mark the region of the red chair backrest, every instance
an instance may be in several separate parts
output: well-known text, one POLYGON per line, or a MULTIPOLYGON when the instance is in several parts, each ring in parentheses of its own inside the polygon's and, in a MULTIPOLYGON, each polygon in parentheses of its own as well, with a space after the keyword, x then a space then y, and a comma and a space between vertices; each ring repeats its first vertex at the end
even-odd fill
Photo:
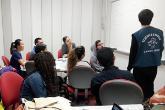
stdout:
POLYGON ((14 105, 20 101, 20 92, 23 81, 23 78, 18 74, 14 72, 7 72, 3 74, 0 79, 0 86, 1 94, 2 102, 6 109, 9 109, 7 108, 11 105, 14 105))
POLYGON ((2 56, 2 60, 5 66, 9 66, 10 65, 10 61, 9 60, 6 56, 2 56))
POLYGON ((26 55, 26 60, 28 61, 30 58, 30 52, 27 52, 26 55))
POLYGON ((62 58, 62 50, 60 48, 58 51, 58 58, 62 58))

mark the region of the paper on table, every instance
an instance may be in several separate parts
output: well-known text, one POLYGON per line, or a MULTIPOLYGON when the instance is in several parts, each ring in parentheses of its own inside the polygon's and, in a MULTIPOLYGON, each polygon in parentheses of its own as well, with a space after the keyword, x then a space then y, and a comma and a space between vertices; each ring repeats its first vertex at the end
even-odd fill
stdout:
POLYGON ((28 110, 38 109, 41 110, 52 110, 50 109, 55 110, 71 110, 71 105, 69 100, 62 97, 56 96, 58 97, 53 97, 39 98, 34 98, 35 103, 30 101, 26 101, 25 104, 27 107, 28 105, 28 110))
POLYGON ((70 105, 70 101, 69 100, 62 97, 61 97, 57 96, 59 97, 54 97, 40 98, 34 98, 35 104, 36 104, 36 108, 45 107, 56 107, 60 108, 69 107, 70 105))

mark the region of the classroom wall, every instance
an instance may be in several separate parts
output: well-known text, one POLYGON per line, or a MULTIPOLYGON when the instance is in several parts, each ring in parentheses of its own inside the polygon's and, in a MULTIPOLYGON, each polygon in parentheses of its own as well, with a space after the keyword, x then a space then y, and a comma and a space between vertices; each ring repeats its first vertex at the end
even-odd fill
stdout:
MULTIPOLYGON (((2 22, 2 18, 1 7, 1 0, 0 1, 0 56, 4 54, 4 47, 3 43, 4 45, 3 40, 4 40, 3 37, 2 22)), ((2 60, 0 60, 0 64, 2 64, 2 60)))
MULTIPOLYGON (((141 26, 138 20, 138 14, 142 9, 147 8, 151 9, 154 13, 153 21, 152 21, 151 25, 158 28, 162 29, 164 32, 165 34, 165 23, 164 18, 165 20, 165 16, 164 12, 165 8, 164 6, 165 2, 164 0, 113 0, 109 0, 109 4, 111 4, 110 8, 110 12, 109 16, 111 16, 110 22, 109 25, 110 36, 109 34, 110 39, 109 42, 110 42, 110 46, 113 47, 117 48, 119 51, 123 51, 124 52, 129 53, 130 46, 131 42, 131 34, 141 28, 141 26)), ((165 52, 164 50, 162 60, 165 60, 165 52)))
MULTIPOLYGON (((104 23, 105 16, 104 12, 106 3, 107 0, 2 0, 2 10, 3 34, 1 38, 4 39, 4 50, 5 48, 4 54, 10 58, 9 50, 11 42, 18 38, 22 38, 25 44, 25 49, 23 53, 23 57, 25 58, 25 53, 31 50, 33 46, 33 42, 36 37, 42 37, 44 41, 47 45, 49 51, 53 52, 53 53, 56 58, 58 49, 60 49, 62 44, 62 37, 66 35, 70 36, 74 42, 78 45, 84 45, 86 49, 86 55, 85 59, 89 61, 90 53, 90 49, 91 45, 96 41, 94 40, 100 39, 104 42, 106 38, 104 33, 106 33, 104 23)), ((0 48, 3 48, 3 44, 1 43, 0 48)))

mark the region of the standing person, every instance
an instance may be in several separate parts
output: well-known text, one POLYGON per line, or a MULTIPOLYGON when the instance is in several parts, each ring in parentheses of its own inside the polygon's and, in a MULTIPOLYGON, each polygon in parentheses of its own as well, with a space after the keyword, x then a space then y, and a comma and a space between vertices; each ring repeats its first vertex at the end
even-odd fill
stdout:
POLYGON ((20 39, 16 39, 14 43, 13 41, 10 49, 11 50, 13 50, 12 48, 14 48, 14 50, 12 53, 12 55, 10 61, 10 65, 16 69, 19 74, 23 77, 25 77, 26 76, 26 72, 21 70, 21 67, 19 66, 24 66, 25 64, 25 60, 22 58, 21 51, 25 50, 24 49, 24 44, 22 40, 20 39))
POLYGON ((63 57, 67 57, 67 55, 72 49, 76 47, 75 43, 72 43, 71 39, 67 36, 64 36, 63 39, 64 44, 62 46, 62 55, 63 57))
POLYGON ((142 26, 142 28, 136 32, 132 34, 132 41, 130 50, 129 61, 127 69, 129 72, 133 67, 133 74, 138 84, 142 87, 144 94, 144 101, 151 97, 154 93, 154 81, 157 74, 157 68, 161 63, 162 52, 164 48, 164 40, 163 31, 154 27, 150 26, 153 16, 154 15, 152 11, 148 9, 145 9, 141 11, 138 16, 140 22, 142 26))
POLYGON ((36 53, 35 50, 36 45, 41 44, 43 43, 43 39, 39 37, 37 38, 35 38, 34 43, 35 45, 32 50, 30 54, 30 61, 36 53))
POLYGON ((53 97, 59 95, 59 79, 58 79, 56 71, 54 67, 55 65, 55 61, 53 56, 50 52, 46 51, 44 51, 36 54, 34 59, 36 70, 37 71, 32 72, 24 81, 22 89, 21 96, 23 98, 27 98, 25 99, 32 100, 33 98, 46 97, 53 97))
POLYGON ((102 44, 101 40, 97 40, 97 42, 96 40, 94 45, 92 45, 91 50, 92 51, 90 61, 91 67, 97 72, 101 72, 102 71, 104 67, 100 65, 98 61, 96 55, 97 57, 97 51, 103 48, 103 42, 102 44))

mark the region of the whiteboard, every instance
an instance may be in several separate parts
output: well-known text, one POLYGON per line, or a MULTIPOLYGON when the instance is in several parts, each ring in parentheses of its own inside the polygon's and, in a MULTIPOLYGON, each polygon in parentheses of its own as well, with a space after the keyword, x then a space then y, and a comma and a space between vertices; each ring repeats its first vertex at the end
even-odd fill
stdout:
MULTIPOLYGON (((112 2, 111 7, 111 14, 110 33, 110 47, 114 47, 118 49, 118 50, 122 52, 129 53, 130 49, 131 41, 131 35, 142 27, 139 21, 138 20, 138 13, 143 9, 147 9, 145 8, 151 9, 154 13, 154 17, 151 24, 153 26, 159 28, 165 32, 165 23, 164 18, 165 20, 165 16, 164 12, 165 8, 163 5, 165 4, 165 0, 125 0, 118 0, 120 1, 112 2)), ((163 54, 163 61, 165 58, 165 51, 163 54)))

